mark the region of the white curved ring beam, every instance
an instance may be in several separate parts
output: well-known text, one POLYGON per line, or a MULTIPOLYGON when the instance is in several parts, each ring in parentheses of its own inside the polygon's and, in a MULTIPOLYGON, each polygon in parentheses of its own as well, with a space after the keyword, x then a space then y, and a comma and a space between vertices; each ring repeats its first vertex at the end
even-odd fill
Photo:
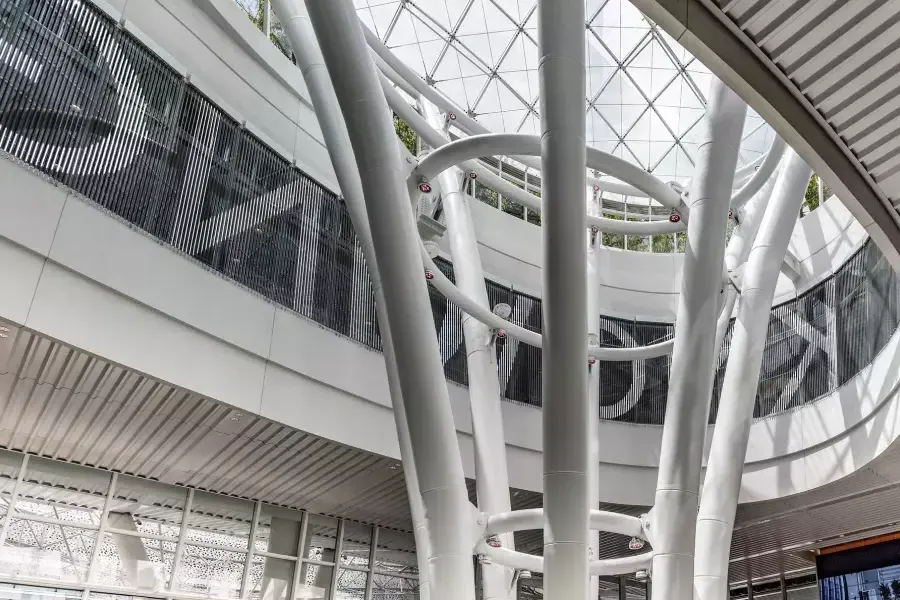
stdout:
MULTIPOLYGON (((482 542, 476 546, 476 552, 494 562, 516 569, 540 573, 544 573, 544 557, 511 550, 503 547, 494 548, 482 542)), ((589 574, 602 576, 630 574, 649 567, 651 562, 652 550, 637 555, 616 559, 594 560, 589 562, 589 574)))
POLYGON ((776 136, 768 152, 762 162, 759 168, 741 188, 732 196, 731 203, 732 210, 737 210, 747 202, 762 188, 763 184, 771 178, 783 155, 786 147, 786 144, 780 136, 776 136))
MULTIPOLYGON (((655 221, 630 221, 611 219, 593 215, 587 215, 587 225, 605 233, 632 235, 656 235, 676 233, 687 230, 686 219, 673 223, 667 219, 655 221)), ((420 114, 403 99, 390 83, 385 75, 381 74, 382 86, 389 104, 396 114, 433 148, 439 148, 448 144, 447 140, 425 121, 420 114)), ((475 174, 486 186, 532 211, 542 212, 541 200, 536 196, 510 183, 487 168, 477 160, 467 160, 459 164, 460 168, 475 174)), ((607 182, 615 192, 632 195, 632 190, 639 191, 634 187, 618 182, 607 182)))
MULTIPOLYGON (((540 136, 528 134, 513 133, 476 135, 456 140, 437 149, 423 159, 413 173, 419 177, 430 180, 439 173, 468 159, 484 156, 524 154, 530 156, 540 156, 541 148, 540 136)), ((665 206, 676 209, 682 204, 681 197, 675 190, 640 168, 624 160, 597 149, 587 147, 587 167, 611 174, 642 191, 665 206)))
MULTIPOLYGON (((458 289, 440 270, 433 261, 423 243, 420 240, 420 253, 425 267, 432 275, 431 282, 440 293, 466 313, 492 328, 505 331, 510 336, 522 342, 535 347, 542 347, 542 334, 527 329, 502 318, 480 305, 458 289)), ((586 349, 586 356, 592 357, 598 360, 621 362, 658 357, 671 354, 675 338, 658 343, 634 348, 607 348, 587 347, 587 339, 585 339, 586 349)))
MULTIPOLYGON (((539 508, 519 510, 488 516, 483 535, 487 536, 526 530, 544 528, 544 508, 539 508)), ((640 518, 624 514, 594 509, 590 511, 590 529, 645 539, 642 522, 640 518)))

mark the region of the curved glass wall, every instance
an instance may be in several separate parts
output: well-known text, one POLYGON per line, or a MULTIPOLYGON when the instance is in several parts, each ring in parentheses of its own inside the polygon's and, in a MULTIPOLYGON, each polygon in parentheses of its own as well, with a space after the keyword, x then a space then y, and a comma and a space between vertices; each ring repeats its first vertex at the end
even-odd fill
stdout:
MULTIPOLYGON (((380 338, 366 268, 344 203, 260 141, 109 18, 90 4, 56 0, 1 0, 0 37, 7 60, 0 65, 0 151, 80 193, 107 210, 221 274, 275 302, 371 348, 380 349, 380 338)), ((813 401, 849 380, 878 353, 898 325, 898 280, 873 243, 869 243, 832 278, 772 312, 755 416, 763 417, 813 401)), ((602 418, 649 424, 662 423, 669 370, 668 356, 631 363, 601 363, 602 418)), ((540 406, 541 351, 510 339, 497 348, 501 387, 508 400, 540 406)), ((459 310, 432 290, 435 327, 448 379, 466 384, 465 356, 459 310)), ((604 318, 602 343, 612 347, 653 343, 672 335, 672 325, 604 318)), ((487 281, 491 301, 511 304, 513 321, 538 331, 541 324, 541 300, 487 281)), ((719 368, 715 390, 719 389, 723 368, 719 368)), ((441 265, 452 276, 451 264, 441 265)))

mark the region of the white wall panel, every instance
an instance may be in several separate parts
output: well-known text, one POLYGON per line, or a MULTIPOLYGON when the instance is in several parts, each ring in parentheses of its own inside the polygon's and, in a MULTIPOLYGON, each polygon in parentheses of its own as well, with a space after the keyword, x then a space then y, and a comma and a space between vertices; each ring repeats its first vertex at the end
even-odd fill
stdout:
POLYGON ((170 383, 248 411, 259 412, 265 360, 202 332, 89 279, 48 261, 43 270, 25 326, 40 333, 170 383))

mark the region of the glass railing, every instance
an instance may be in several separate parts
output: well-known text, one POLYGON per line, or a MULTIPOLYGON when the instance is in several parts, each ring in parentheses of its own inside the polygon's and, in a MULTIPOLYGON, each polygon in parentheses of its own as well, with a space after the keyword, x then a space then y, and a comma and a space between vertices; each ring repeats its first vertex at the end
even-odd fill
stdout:
MULTIPOLYGON (((259 140, 112 20, 88 3, 65 0, 0 0, 0 151, 59 182, 195 260, 272 301, 371 348, 380 349, 381 342, 366 267, 344 203, 259 140)), ((755 415, 760 418, 813 401, 843 385, 875 357, 898 326, 900 282, 875 245, 869 242, 823 284, 772 310, 755 415)), ((670 366, 669 356, 626 363, 601 362, 601 418, 644 424, 662 424, 670 366)), ((500 385, 506 400, 541 406, 541 350, 508 339, 497 348, 500 385)), ((436 333, 447 379, 466 385, 465 351, 459 309, 432 289, 431 298, 436 333)), ((601 343, 608 347, 640 346, 672 337, 674 325, 603 317, 601 343)), ((539 332, 541 326, 541 300, 487 280, 489 300, 511 305, 511 321, 539 332)), ((730 330, 721 351, 715 380, 714 417, 731 335, 730 330)), ((452 277, 452 265, 443 261, 440 266, 452 277)))

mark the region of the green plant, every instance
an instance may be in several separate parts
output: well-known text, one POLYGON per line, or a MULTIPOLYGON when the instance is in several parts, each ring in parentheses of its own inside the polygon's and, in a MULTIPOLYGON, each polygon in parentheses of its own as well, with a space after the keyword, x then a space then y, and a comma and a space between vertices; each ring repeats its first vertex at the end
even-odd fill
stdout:
POLYGON ((883 600, 889 600, 891 596, 891 590, 887 584, 882 583, 879 587, 879 592, 883 600))
POLYGON ((891 581, 890 586, 892 591, 895 598, 900 598, 900 581, 896 580, 891 581))
POLYGON ((394 128, 397 135, 409 152, 415 156, 417 154, 418 136, 410 126, 398 116, 394 114, 393 119, 394 128))

